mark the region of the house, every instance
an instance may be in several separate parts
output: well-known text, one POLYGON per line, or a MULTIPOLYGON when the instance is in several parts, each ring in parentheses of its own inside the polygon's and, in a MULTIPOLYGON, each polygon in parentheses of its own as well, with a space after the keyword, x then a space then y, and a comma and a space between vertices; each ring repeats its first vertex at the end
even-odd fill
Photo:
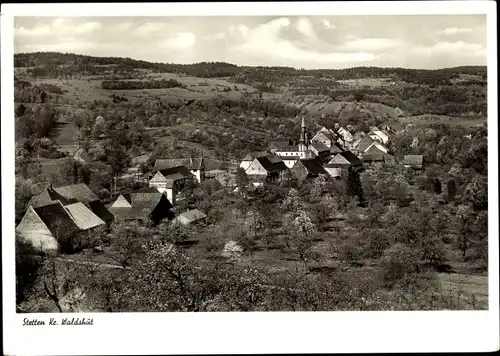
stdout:
POLYGON ((387 144, 389 140, 389 139, 388 135, 377 128, 376 127, 372 127, 370 132, 368 134, 371 138, 380 142, 383 144, 387 144))
POLYGON ((312 152, 308 150, 303 149, 298 145, 294 145, 294 146, 278 148, 275 152, 275 154, 283 158, 290 157, 298 157, 301 159, 305 158, 309 158, 312 156, 312 152))
POLYGON ((344 149, 349 149, 351 144, 353 140, 353 135, 347 130, 342 127, 341 127, 337 130, 337 134, 340 135, 341 138, 344 143, 344 149))
POLYGON ((205 165, 204 158, 202 157, 200 158, 194 158, 172 159, 157 159, 153 168, 153 172, 164 171, 165 169, 169 169, 177 167, 182 166, 186 167, 196 178, 198 182, 204 181, 205 165))
POLYGON ((31 242, 35 248, 45 252, 58 253, 71 253, 85 246, 92 235, 92 231, 96 228, 107 224, 103 221, 81 202, 74 203, 65 206, 59 201, 54 201, 50 203, 39 207, 29 206, 23 218, 16 229, 21 237, 31 242))
POLYGON ((88 186, 82 183, 69 185, 53 188, 52 185, 45 189, 37 196, 32 197, 28 204, 29 206, 33 206, 34 208, 39 207, 58 201, 65 206, 73 203, 80 202, 86 206, 103 221, 107 224, 111 223, 113 219, 113 215, 109 212, 102 202, 88 186))
POLYGON ((329 148, 335 143, 338 141, 334 132, 323 127, 311 140, 312 143, 321 143, 325 145, 329 148))
POLYGON ((271 153, 275 153, 278 149, 288 147, 292 145, 292 143, 290 139, 288 138, 278 138, 270 141, 269 142, 269 150, 271 153))
POLYGON ((253 161, 246 171, 246 174, 252 182, 260 183, 258 185, 263 184, 263 181, 279 182, 287 178, 287 174, 289 171, 289 169, 282 160, 279 161, 270 155, 271 156, 258 157, 253 161))
POLYGON ((180 223, 183 225, 189 225, 194 223, 199 224, 207 223, 206 222, 207 215, 197 209, 192 209, 178 215, 173 221, 176 222, 180 223))
POLYGON ((285 164, 288 168, 292 168, 297 162, 301 158, 298 156, 283 156, 282 159, 283 163, 285 163, 285 164))
POLYGON ((405 168, 422 169, 423 167, 423 155, 405 155, 403 160, 404 166, 405 168))
POLYGON ((356 146, 353 145, 352 149, 353 151, 361 153, 364 152, 373 144, 374 140, 373 138, 368 135, 364 137, 358 142, 357 142, 356 146))
POLYGON ((344 168, 346 169, 351 166, 358 168, 358 167, 362 167, 363 161, 350 151, 345 151, 340 153, 339 153, 334 157, 326 164, 331 165, 335 165, 340 168, 344 168))
POLYGON ((311 159, 304 159, 297 161, 296 165, 290 171, 296 176, 299 181, 302 181, 306 179, 313 179, 321 175, 328 175, 329 173, 325 170, 321 164, 315 157, 311 159))
MULTIPOLYGON (((329 155, 330 153, 330 147, 333 147, 331 146, 329 147, 325 144, 321 142, 313 142, 310 146, 311 151, 317 156, 322 156, 329 155)), ((335 147, 337 146, 332 146, 335 147)))
POLYGON ((242 160, 239 166, 245 170, 247 170, 250 165, 255 159, 255 158, 265 156, 269 154, 268 152, 264 151, 255 151, 247 154, 242 160))
POLYGON ((385 162, 389 155, 387 154, 387 150, 383 145, 376 141, 374 141, 367 150, 360 155, 360 156, 363 160, 363 162, 371 163, 380 162, 385 162))
POLYGON ((149 187, 156 188, 158 192, 165 193, 168 199, 172 204, 176 204, 177 195, 181 192, 185 184, 187 179, 192 175, 192 171, 184 166, 178 166, 165 169, 159 171, 153 176, 149 182, 149 187))
POLYGON ((330 177, 337 178, 342 176, 342 168, 340 165, 334 164, 324 164, 323 167, 330 177))
POLYGON ((109 208, 110 212, 114 214, 115 218, 123 220, 136 220, 144 222, 149 221, 156 223, 165 218, 172 219, 173 217, 171 210, 173 206, 167 198, 165 194, 158 192, 151 192, 136 192, 130 194, 130 201, 128 201, 126 196, 119 197, 115 203, 109 208))

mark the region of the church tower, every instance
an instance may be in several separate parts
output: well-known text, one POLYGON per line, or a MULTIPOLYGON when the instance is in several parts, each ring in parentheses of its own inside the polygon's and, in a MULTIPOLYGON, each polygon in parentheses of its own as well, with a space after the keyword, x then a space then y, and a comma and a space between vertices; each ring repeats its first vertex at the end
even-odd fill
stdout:
POLYGON ((308 140, 308 136, 304 119, 304 117, 302 117, 301 132, 299 142, 299 151, 303 152, 307 151, 309 143, 308 140))

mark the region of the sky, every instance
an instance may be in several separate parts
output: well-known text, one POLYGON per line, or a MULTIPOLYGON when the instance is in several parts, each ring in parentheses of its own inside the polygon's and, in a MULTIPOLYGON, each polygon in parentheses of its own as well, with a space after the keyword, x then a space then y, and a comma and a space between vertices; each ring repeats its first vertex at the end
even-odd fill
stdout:
POLYGON ((338 16, 320 16, 172 17, 16 17, 14 23, 14 52, 57 51, 99 56, 127 57, 154 62, 179 63, 185 64, 206 61, 221 61, 241 65, 286 66, 311 69, 333 69, 360 66, 373 66, 430 69, 444 68, 465 65, 487 65, 486 32, 486 15, 412 15, 360 16, 338 16))

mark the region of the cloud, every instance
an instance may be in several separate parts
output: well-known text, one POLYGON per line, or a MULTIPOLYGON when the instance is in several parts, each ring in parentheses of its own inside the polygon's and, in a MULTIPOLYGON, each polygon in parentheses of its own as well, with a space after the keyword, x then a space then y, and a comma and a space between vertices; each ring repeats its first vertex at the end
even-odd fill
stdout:
POLYGON ((385 51, 389 49, 395 48, 404 44, 404 42, 398 39, 380 38, 359 38, 355 36, 351 36, 349 40, 344 43, 339 47, 347 51, 374 51, 378 52, 385 51))
POLYGON ((161 41, 160 45, 167 48, 181 50, 186 50, 191 48, 195 45, 196 41, 196 36, 192 33, 186 32, 181 33, 177 33, 174 37, 161 41))
POLYGON ((15 38, 18 39, 16 38, 37 37, 46 36, 52 33, 51 32, 50 26, 44 25, 41 26, 38 26, 31 29, 23 28, 25 27, 16 28, 14 32, 15 38))
POLYGON ((146 37, 166 30, 166 25, 165 23, 153 22, 149 22, 144 24, 137 27, 134 31, 134 35, 135 35, 139 37, 146 37))
POLYGON ((316 35, 309 19, 305 18, 300 18, 296 23, 296 28, 298 32, 307 37, 314 39, 316 39, 316 35))
POLYGON ((214 34, 205 36, 205 39, 210 40, 221 40, 227 37, 225 32, 219 32, 214 34))
POLYGON ((338 27, 336 25, 332 24, 327 20, 323 20, 322 23, 325 28, 330 29, 337 29, 338 27))
POLYGON ((95 31, 100 31, 102 28, 102 24, 99 22, 87 22, 85 23, 80 25, 76 27, 75 32, 78 34, 84 34, 89 33, 95 31))
POLYGON ((443 30, 438 31, 438 34, 447 35, 451 35, 467 33, 471 33, 473 29, 465 28, 450 27, 443 30))
MULTIPOLYGON (((291 41, 280 36, 281 30, 290 26, 290 20, 287 18, 279 18, 251 29, 245 39, 244 43, 236 46, 235 49, 245 56, 250 56, 254 61, 265 60, 267 56, 274 61, 285 62, 289 65, 305 66, 306 64, 311 65, 332 66, 345 63, 351 63, 368 62, 372 61, 376 58, 374 54, 362 50, 349 53, 335 52, 320 52, 314 48, 300 48, 294 45, 291 41)), ((299 26, 304 34, 313 34, 307 24, 307 20, 300 22, 299 26)))

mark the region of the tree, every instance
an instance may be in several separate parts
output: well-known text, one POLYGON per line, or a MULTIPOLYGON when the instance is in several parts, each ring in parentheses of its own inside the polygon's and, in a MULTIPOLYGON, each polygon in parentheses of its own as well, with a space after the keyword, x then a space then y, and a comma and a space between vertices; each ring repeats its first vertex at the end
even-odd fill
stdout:
POLYGON ((419 259, 415 257, 415 251, 406 245, 399 243, 397 243, 385 250, 380 261, 381 272, 384 280, 391 284, 404 277, 409 274, 415 273, 419 271, 419 267, 417 262, 419 259))
POLYGON ((246 195, 248 191, 249 180, 247 175, 245 171, 242 167, 238 167, 236 173, 236 184, 238 188, 239 193, 243 196, 247 196, 246 195))
POLYGON ((112 227, 111 252, 107 253, 111 259, 118 263, 123 267, 128 267, 136 257, 142 254, 141 241, 143 238, 144 230, 140 229, 137 223, 129 223, 125 224, 123 221, 115 220, 112 227))
POLYGON ((479 210, 483 210, 487 209, 488 203, 488 196, 487 187, 488 183, 487 181, 487 177, 480 175, 476 175, 467 186, 465 190, 465 196, 469 202, 471 202, 474 209, 479 210))
POLYGON ((285 243, 290 252, 296 255, 306 268, 309 261, 312 259, 318 260, 318 254, 314 253, 312 249, 317 232, 317 228, 308 215, 304 210, 297 210, 294 214, 290 213, 285 216, 284 219, 285 229, 287 232, 285 239, 285 243))
POLYGON ((105 150, 107 162, 111 168, 111 172, 112 176, 116 177, 126 170, 126 169, 130 164, 131 159, 127 152, 125 148, 114 141, 110 141, 107 146, 106 144, 105 150))
POLYGON ((356 169, 351 166, 348 168, 347 185, 347 193, 351 196, 357 196, 361 204, 363 201, 363 190, 361 182, 359 173, 356 169))
POLYGON ((472 209, 466 205, 460 205, 457 209, 456 215, 459 220, 459 232, 456 238, 456 244, 458 248, 461 252, 464 259, 468 250, 471 246, 473 238, 474 233, 471 228, 471 225, 473 217, 472 209))
POLYGON ((456 184, 454 180, 452 179, 450 179, 447 183, 447 199, 448 201, 452 201, 454 198, 457 192, 456 184))
POLYGON ((433 184, 433 189, 434 193, 439 194, 441 194, 442 190, 441 183, 439 179, 437 178, 435 178, 433 184))

